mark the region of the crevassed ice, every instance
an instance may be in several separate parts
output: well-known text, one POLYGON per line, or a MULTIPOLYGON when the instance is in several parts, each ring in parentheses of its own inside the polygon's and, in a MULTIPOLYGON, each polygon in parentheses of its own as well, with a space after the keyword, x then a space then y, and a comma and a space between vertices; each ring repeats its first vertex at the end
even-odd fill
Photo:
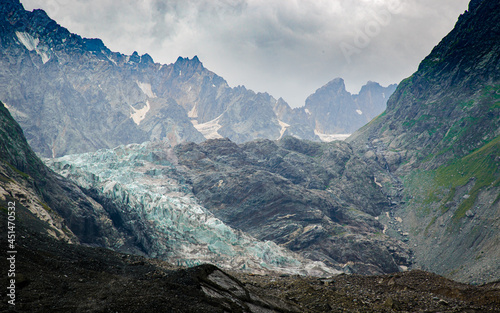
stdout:
POLYGON ((155 240, 154 247, 149 256, 163 258, 175 264, 191 266, 203 263, 210 263, 226 268, 260 271, 266 269, 293 274, 305 274, 328 275, 337 273, 320 262, 311 262, 269 241, 263 242, 228 226, 199 204, 187 185, 181 182, 185 180, 172 163, 174 154, 171 147, 163 142, 156 142, 123 146, 110 150, 100 150, 96 152, 77 155, 72 155, 45 161, 49 166, 57 172, 86 188, 91 187, 120 205, 126 214, 133 213, 144 221, 148 231, 155 240))

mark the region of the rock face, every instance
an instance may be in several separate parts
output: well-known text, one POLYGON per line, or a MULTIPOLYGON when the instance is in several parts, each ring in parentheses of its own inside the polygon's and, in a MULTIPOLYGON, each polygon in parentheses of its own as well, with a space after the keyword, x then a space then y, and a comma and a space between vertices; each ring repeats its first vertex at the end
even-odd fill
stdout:
MULTIPOLYGON (((112 148, 121 144, 138 143, 157 140, 167 140, 174 145, 184 141, 200 142, 206 139, 222 138, 227 137, 238 144, 258 138, 267 139, 278 139, 286 135, 292 135, 302 139, 321 140, 315 133, 315 125, 303 108, 293 110, 281 99, 276 100, 267 93, 256 93, 241 86, 231 89, 223 78, 206 69, 196 56, 191 59, 179 57, 175 63, 166 65, 155 63, 149 55, 125 55, 110 51, 100 39, 87 39, 71 33, 51 19, 42 10, 25 11, 18 0, 5 0, 0 6, 0 98, 23 128, 30 144, 35 151, 46 157, 56 157, 68 154, 94 151, 101 148, 112 148)), ((332 115, 330 119, 323 122, 335 124, 337 120, 332 115)), ((361 125, 356 122, 350 131, 361 125)))
POLYGON ((401 231, 410 234, 410 244, 414 246, 416 262, 424 268, 467 282, 483 282, 500 278, 500 251, 495 247, 500 239, 500 204, 498 200, 500 172, 499 154, 500 144, 500 43, 498 39, 500 16, 500 4, 495 0, 471 1, 468 11, 460 17, 455 27, 432 51, 421 63, 417 72, 401 83, 389 101, 385 113, 357 132, 348 140, 358 153, 369 157, 373 162, 383 165, 396 177, 402 177, 401 183, 406 187, 399 195, 399 199, 406 203, 396 208, 392 214, 402 219, 401 231))
POLYGON ((395 90, 397 85, 391 85, 387 87, 383 87, 374 82, 369 82, 363 87, 358 95, 352 95, 346 91, 344 81, 340 78, 336 78, 318 90, 306 99, 305 110, 310 116, 311 123, 316 131, 322 134, 350 134, 380 114, 385 110, 387 101, 395 90))

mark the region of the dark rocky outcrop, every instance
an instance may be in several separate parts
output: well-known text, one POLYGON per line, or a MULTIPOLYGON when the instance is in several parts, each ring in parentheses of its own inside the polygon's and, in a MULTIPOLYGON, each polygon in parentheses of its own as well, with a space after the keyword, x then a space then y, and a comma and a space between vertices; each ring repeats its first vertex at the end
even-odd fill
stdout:
MULTIPOLYGON (((352 270, 361 273, 380 273, 398 271, 398 265, 408 266, 410 261, 409 251, 402 242, 393 241, 383 234, 383 226, 374 218, 390 207, 391 203, 362 159, 354 155, 349 145, 339 141, 328 144, 322 144, 286 137, 278 141, 256 141, 240 145, 227 140, 210 140, 200 144, 180 144, 175 149, 179 164, 187 168, 186 174, 196 196, 202 204, 227 224, 244 231, 261 240, 271 240, 314 260, 322 261, 331 266, 339 267, 352 263, 352 270)), ((379 175, 379 181, 386 179, 379 175)))

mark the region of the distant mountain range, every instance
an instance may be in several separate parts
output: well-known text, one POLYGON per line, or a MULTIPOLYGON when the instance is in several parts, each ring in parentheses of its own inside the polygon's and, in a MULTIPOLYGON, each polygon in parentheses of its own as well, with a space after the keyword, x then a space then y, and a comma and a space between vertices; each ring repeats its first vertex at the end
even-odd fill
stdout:
POLYGON ((25 11, 19 1, 9 0, 0 5, 0 98, 23 128, 29 143, 36 152, 47 157, 55 157, 73 153, 79 153, 131 143, 162 139, 174 144, 189 141, 198 143, 207 139, 228 138, 238 144, 255 139, 278 139, 288 135, 311 140, 331 140, 328 135, 349 134, 383 111, 387 100, 395 89, 394 85, 384 88, 372 82, 362 88, 359 95, 351 96, 338 79, 321 88, 309 98, 304 107, 293 109, 282 99, 276 99, 266 93, 256 93, 241 86, 231 88, 223 78, 206 69, 196 56, 191 59, 179 57, 175 63, 166 65, 155 63, 149 55, 126 55, 110 51, 100 39, 87 39, 71 33, 51 19, 41 10, 25 11))

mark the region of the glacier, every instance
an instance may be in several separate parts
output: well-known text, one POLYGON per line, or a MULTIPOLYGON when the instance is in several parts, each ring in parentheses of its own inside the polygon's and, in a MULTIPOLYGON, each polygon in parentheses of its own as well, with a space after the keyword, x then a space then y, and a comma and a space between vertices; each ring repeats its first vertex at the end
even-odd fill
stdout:
POLYGON ((76 155, 69 155, 55 159, 45 159, 45 163, 60 175, 70 179, 83 188, 96 190, 102 196, 110 199, 123 210, 122 214, 135 217, 129 223, 140 222, 147 227, 147 231, 154 239, 154 246, 147 252, 147 256, 166 260, 174 264, 185 266, 194 266, 203 263, 210 263, 222 268, 235 269, 260 273, 271 271, 290 274, 324 276, 340 273, 320 262, 308 260, 270 241, 260 241, 247 234, 228 226, 199 204, 182 174, 177 168, 178 164, 172 147, 165 141, 157 141, 121 146, 116 148, 76 155))

